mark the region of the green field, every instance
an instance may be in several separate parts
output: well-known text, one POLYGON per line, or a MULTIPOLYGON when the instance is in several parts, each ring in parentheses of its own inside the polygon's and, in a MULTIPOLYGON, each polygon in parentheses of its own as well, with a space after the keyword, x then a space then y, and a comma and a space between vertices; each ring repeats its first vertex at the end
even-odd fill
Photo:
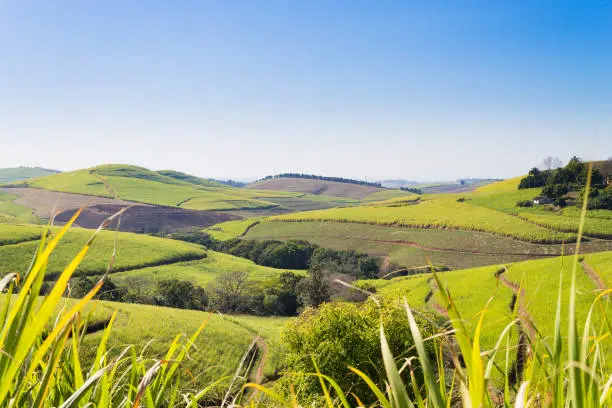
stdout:
MULTIPOLYGON (((524 212, 519 214, 519 217, 539 225, 561 231, 572 232, 577 232, 580 222, 580 218, 547 213, 540 214, 524 212)), ((597 238, 612 239, 612 220, 599 218, 586 218, 583 227, 584 235, 597 238)))
POLYGON ((262 218, 249 218, 249 219, 229 221, 224 222, 205 229, 204 231, 210 235, 214 238, 220 240, 226 240, 235 238, 240 236, 251 226, 259 222, 262 218))
MULTIPOLYGON (((133 287, 137 286, 144 293, 151 292, 155 287, 157 280, 172 279, 187 280, 204 287, 213 282, 222 274, 239 271, 248 273, 249 280, 260 281, 277 277, 286 270, 272 268, 258 265, 247 259, 213 251, 207 251, 207 256, 203 259, 150 267, 114 273, 112 277, 113 282, 121 286, 133 287)), ((305 271, 290 271, 297 274, 304 274, 305 271)))
MULTIPOLYGON (((179 241, 123 232, 116 235, 113 231, 101 231, 88 254, 74 275, 99 275, 105 272, 114 249, 116 236, 117 255, 114 265, 114 271, 141 268, 152 265, 178 262, 184 260, 201 258, 206 256, 206 251, 200 246, 179 241)), ((71 228, 64 237, 61 244, 51 256, 47 270, 50 278, 56 275, 75 256, 92 234, 91 230, 71 228)), ((38 246, 39 241, 30 241, 16 244, 0 246, 0 275, 14 272, 25 273, 38 246)), ((17 237, 33 238, 40 235, 43 227, 21 226, 16 228, 10 225, 0 225, 0 231, 7 231, 7 239, 4 232, 0 232, 0 239, 9 240, 12 234, 17 237)), ((59 230, 54 226, 52 233, 59 230)))
POLYGON ((35 241, 40 239, 43 232, 43 227, 34 225, 8 224, 0 224, 0 246, 10 244, 14 244, 27 241, 35 241))
MULTIPOLYGON (((484 348, 492 347, 503 329, 513 319, 509 307, 513 293, 511 289, 499 283, 494 274, 499 268, 499 264, 485 267, 441 273, 442 281, 446 284, 457 307, 468 326, 474 328, 478 317, 490 297, 495 296, 486 315, 483 333, 484 348)), ((560 273, 563 269, 563 298, 566 305, 569 294, 571 265, 573 257, 569 256, 507 264, 507 277, 510 281, 523 285, 525 292, 525 304, 539 331, 546 337, 552 336, 560 273)), ((410 277, 396 278, 389 281, 378 281, 377 292, 381 295, 407 299, 412 306, 423 306, 425 297, 431 288, 431 273, 410 277)), ((590 306, 598 292, 595 284, 579 265, 577 279, 577 291, 578 321, 584 322, 590 306)), ((585 261, 599 272, 606 281, 612 280, 612 269, 609 264, 612 259, 612 251, 585 255, 585 261)), ((612 312, 612 306, 609 300, 604 302, 607 313, 612 312)), ((441 302, 439 293, 435 291, 434 300, 441 302)), ((567 310, 563 308, 563 316, 567 316, 567 310)), ((606 347, 612 347, 609 342, 606 347)))
POLYGON ((381 206, 364 206, 349 208, 311 211, 272 217, 268 220, 284 222, 324 221, 347 222, 399 226, 415 228, 456 229, 474 231, 490 232, 502 236, 508 236, 529 242, 550 243, 558 243, 575 239, 575 234, 558 232, 550 230, 501 212, 456 201, 452 195, 447 198, 441 198, 437 197, 422 201, 418 204, 397 207, 381 206))

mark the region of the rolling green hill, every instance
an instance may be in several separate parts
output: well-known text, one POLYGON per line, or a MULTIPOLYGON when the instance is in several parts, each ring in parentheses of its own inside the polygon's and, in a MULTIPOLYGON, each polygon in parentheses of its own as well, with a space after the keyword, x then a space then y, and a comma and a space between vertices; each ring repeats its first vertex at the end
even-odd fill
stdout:
MULTIPOLYGON (((116 243, 117 253, 113 270, 117 271, 141 268, 154 265, 167 264, 190 260, 206 258, 206 252, 202 247, 184 242, 131 233, 116 233, 112 231, 101 231, 90 251, 74 275, 100 275, 105 273, 116 243)), ((34 226, 22 225, 16 226, 0 224, 0 243, 5 244, 0 247, 0 275, 15 272, 24 273, 27 269, 30 262, 39 244, 38 238, 41 234, 44 228, 34 226), (26 241, 18 243, 10 244, 17 241, 26 241)), ((87 241, 92 234, 91 230, 76 228, 71 228, 62 239, 62 245, 52 254, 47 268, 48 278, 52 279, 74 257, 87 241)), ((50 230, 52 234, 59 229, 55 227, 50 230)))
POLYGON ((274 191, 262 191, 250 189, 237 188, 172 170, 153 171, 140 167, 128 165, 102 165, 96 167, 27 180, 15 185, 54 191, 121 199, 134 202, 177 207, 196 210, 235 211, 271 211, 278 213, 308 209, 316 209, 358 204, 358 201, 340 197, 324 197, 294 192, 274 191))

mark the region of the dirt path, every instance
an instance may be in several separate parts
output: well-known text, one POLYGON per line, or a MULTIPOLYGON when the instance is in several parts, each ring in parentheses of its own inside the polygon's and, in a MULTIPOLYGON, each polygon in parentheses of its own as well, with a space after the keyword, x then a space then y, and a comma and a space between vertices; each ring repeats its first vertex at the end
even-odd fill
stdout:
POLYGON ((356 239, 369 241, 374 242, 400 245, 412 247, 422 249, 428 251, 438 252, 455 253, 479 255, 497 255, 502 256, 506 255, 517 256, 531 256, 554 257, 559 255, 547 254, 517 253, 497 252, 474 251, 453 249, 451 248, 445 248, 427 247, 420 244, 416 242, 410 241, 404 241, 382 240, 366 238, 357 237, 356 239))
POLYGON ((245 230, 239 235, 237 236, 240 238, 245 237, 247 233, 248 233, 250 229, 254 227, 260 223, 260 221, 255 221, 247 226, 245 230))
POLYGON ((603 291, 607 290, 609 288, 608 287, 599 274, 588 264, 584 260, 580 262, 586 274, 593 282, 596 286, 598 290, 603 291))
POLYGON ((430 286, 430 290, 426 296, 425 301, 434 311, 448 318, 448 312, 443 306, 436 302, 434 298, 435 296, 435 292, 438 291, 438 287, 437 283, 434 278, 431 278, 427 281, 430 286))
POLYGON ((514 293, 518 299, 518 313, 521 320, 522 326, 529 332, 529 336, 534 340, 537 333, 533 325, 533 317, 529 313, 526 307, 525 302, 525 290, 516 283, 509 280, 504 276, 505 270, 495 275, 503 285, 511 289, 514 293))
POLYGON ((108 182, 105 177, 96 175, 102 182, 106 191, 111 194, 111 196, 115 199, 120 199, 120 198, 112 188, 108 182))
POLYGON ((264 372, 265 364, 267 360, 269 352, 268 346, 265 340, 259 336, 256 337, 256 343, 260 350, 261 354, 260 360, 258 365, 255 371, 254 381, 258 384, 262 384, 264 377, 264 372))

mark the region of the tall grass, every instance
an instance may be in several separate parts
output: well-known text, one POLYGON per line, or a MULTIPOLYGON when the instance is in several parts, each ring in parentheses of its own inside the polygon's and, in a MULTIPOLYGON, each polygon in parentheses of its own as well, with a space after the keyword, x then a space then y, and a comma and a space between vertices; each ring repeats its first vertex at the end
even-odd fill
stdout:
POLYGON ((40 296, 46 267, 50 256, 80 213, 79 210, 64 227, 47 237, 47 230, 43 234, 38 249, 26 274, 10 273, 0 280, 1 303, 0 316, 0 407, 82 407, 86 406, 105 407, 171 407, 178 406, 197 407, 199 402, 215 403, 225 394, 235 396, 243 381, 240 370, 232 381, 233 387, 220 393, 223 386, 229 382, 227 378, 220 378, 200 390, 190 391, 181 365, 188 357, 189 351, 205 326, 206 322, 189 338, 178 334, 162 360, 145 358, 141 350, 128 346, 121 350, 108 350, 107 346, 116 314, 110 319, 100 339, 93 362, 88 366, 83 366, 81 358, 83 340, 87 329, 87 317, 84 313, 85 307, 101 288, 103 281, 99 281, 89 293, 77 302, 69 303, 63 298, 68 288, 69 279, 88 252, 103 227, 120 213, 109 218, 89 239, 78 253, 58 276, 56 283, 46 296, 40 296))

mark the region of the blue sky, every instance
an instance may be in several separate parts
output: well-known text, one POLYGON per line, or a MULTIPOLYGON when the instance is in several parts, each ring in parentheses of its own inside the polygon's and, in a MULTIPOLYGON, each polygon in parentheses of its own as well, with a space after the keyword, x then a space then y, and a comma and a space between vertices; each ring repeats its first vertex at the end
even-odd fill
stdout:
POLYGON ((339 1, 299 0, 137 1, 34 1, 0 0, 0 166, 37 165, 67 170, 107 163, 131 163, 154 169, 177 169, 205 177, 240 178, 290 171, 369 179, 393 178, 443 180, 464 177, 510 177, 524 173, 550 154, 566 161, 573 153, 588 160, 612 157, 612 1, 339 1))

